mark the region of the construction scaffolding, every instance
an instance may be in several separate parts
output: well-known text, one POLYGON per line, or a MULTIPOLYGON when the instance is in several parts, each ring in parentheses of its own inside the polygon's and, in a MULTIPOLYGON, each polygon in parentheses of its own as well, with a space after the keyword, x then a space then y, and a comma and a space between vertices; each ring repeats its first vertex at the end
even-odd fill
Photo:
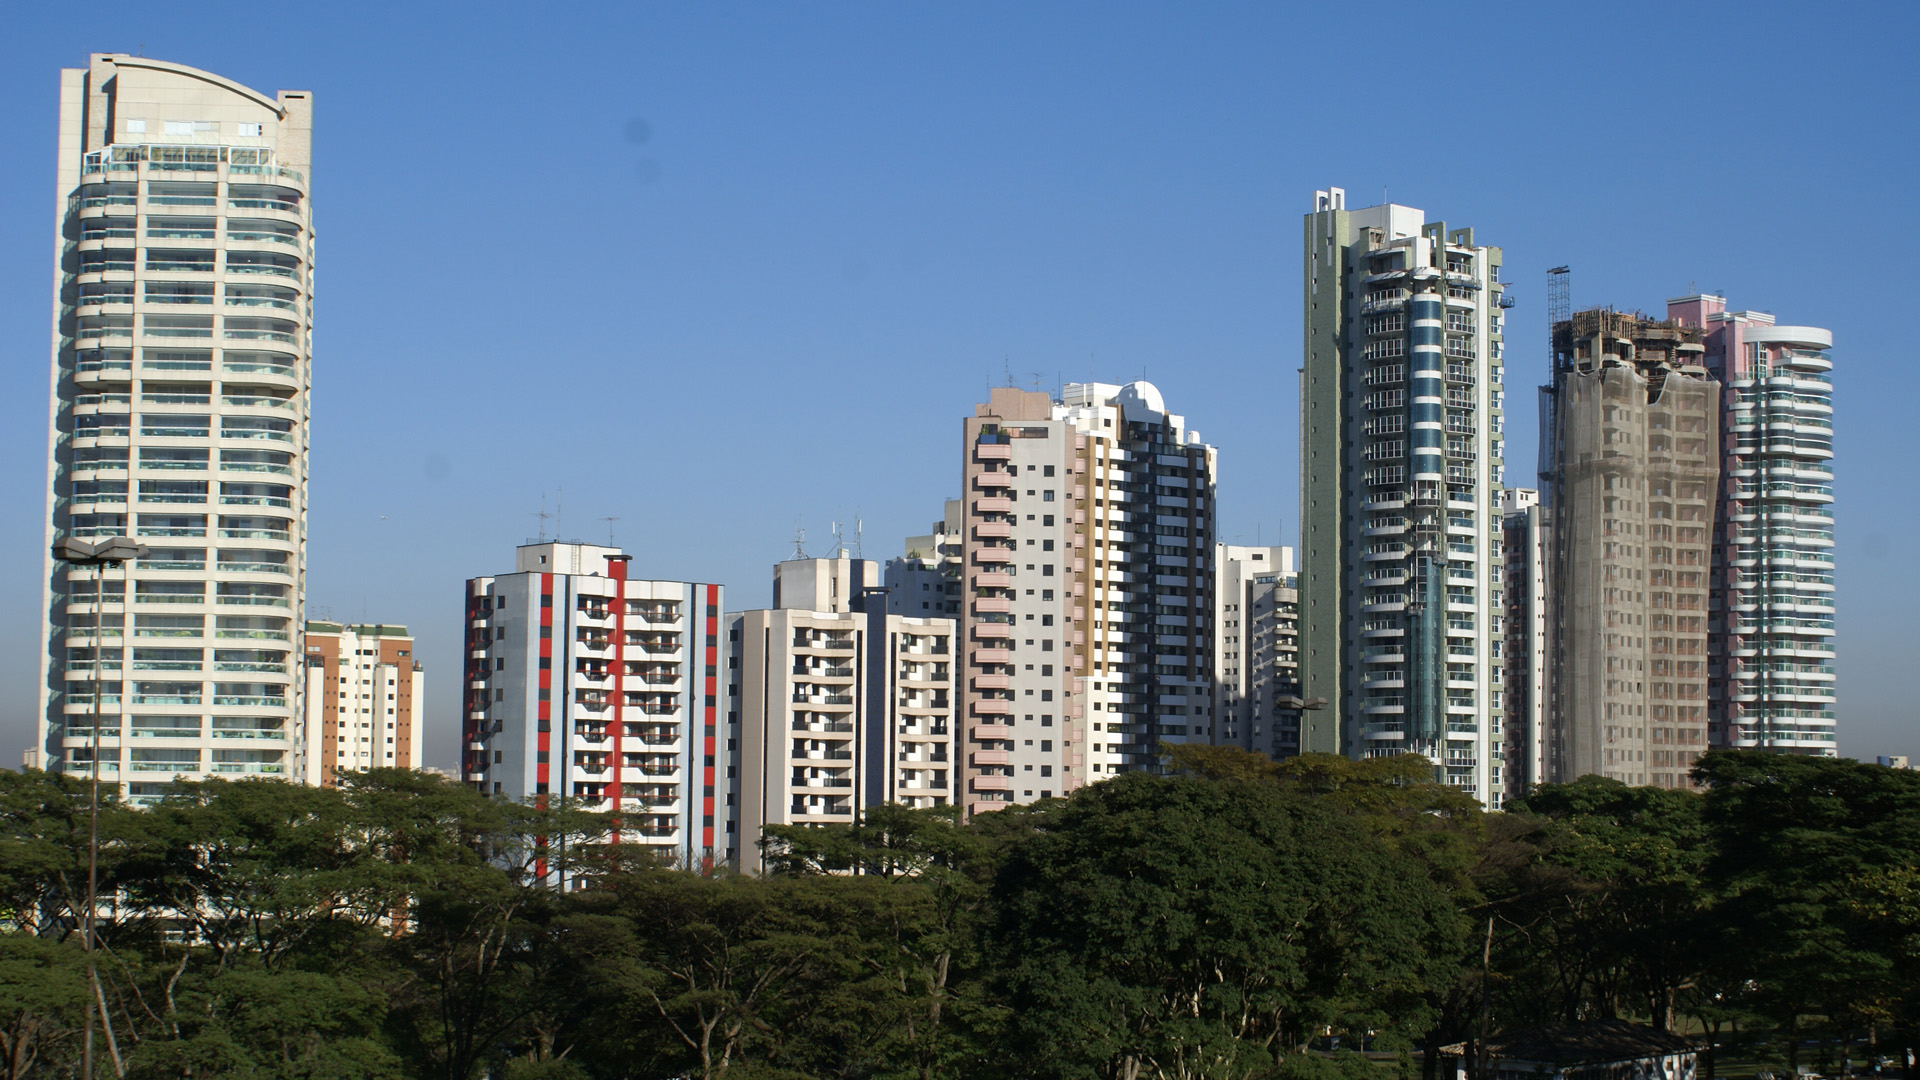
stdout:
POLYGON ((1554 382, 1551 393, 1552 591, 1548 616, 1551 671, 1546 742, 1552 780, 1596 774, 1638 785, 1690 787, 1689 768, 1706 746, 1707 603, 1713 506, 1719 470, 1719 384, 1704 370, 1700 328, 1603 308, 1575 313, 1553 326, 1554 382))

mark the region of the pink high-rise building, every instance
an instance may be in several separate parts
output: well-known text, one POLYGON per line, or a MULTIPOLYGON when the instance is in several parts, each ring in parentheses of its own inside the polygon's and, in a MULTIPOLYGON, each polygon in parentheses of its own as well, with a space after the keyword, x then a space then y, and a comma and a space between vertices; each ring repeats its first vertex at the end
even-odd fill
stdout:
POLYGON ((1722 466, 1712 551, 1712 597, 1709 644, 1709 736, 1714 745, 1823 756, 1835 755, 1833 472, 1830 330, 1815 327, 1778 325, 1771 313, 1728 310, 1723 296, 1695 295, 1668 301, 1668 317, 1703 328, 1706 366, 1722 383, 1722 466))

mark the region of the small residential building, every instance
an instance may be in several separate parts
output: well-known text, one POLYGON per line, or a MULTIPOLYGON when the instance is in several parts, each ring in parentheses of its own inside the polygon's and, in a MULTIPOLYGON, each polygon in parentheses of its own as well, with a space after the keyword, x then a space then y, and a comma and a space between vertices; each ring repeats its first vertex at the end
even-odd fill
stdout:
MULTIPOLYGON (((1686 1036, 1619 1019, 1601 1019, 1548 1026, 1495 1037, 1487 1042, 1484 1080, 1696 1080, 1698 1044, 1686 1036)), ((1448 1080, 1464 1080, 1470 1074, 1468 1045, 1457 1043, 1442 1048, 1443 1071, 1448 1080)))
POLYGON ((758 870, 756 841, 766 825, 852 824, 866 807, 888 802, 919 807, 950 805, 958 786, 954 723, 954 620, 893 614, 877 582, 877 565, 841 553, 828 558, 796 558, 775 565, 775 608, 732 613, 727 620, 732 731, 736 730, 741 867, 758 870))
POLYGON ((334 786, 337 772, 389 768, 420 769, 422 762, 424 669, 414 657, 414 643, 405 626, 308 621, 304 629, 304 746, 296 756, 303 782, 319 786, 334 786))
POLYGON ((730 773, 721 725, 726 709, 720 640, 723 588, 717 584, 630 578, 628 555, 618 549, 576 541, 538 541, 517 547, 512 573, 469 579, 466 590, 467 656, 462 778, 477 790, 518 800, 565 797, 620 814, 619 842, 647 846, 677 865, 697 867, 732 859, 737 845, 730 773))
POLYGON ((1214 745, 1229 745, 1283 759, 1300 753, 1301 696, 1298 675, 1297 583, 1292 547, 1216 544, 1214 561, 1215 703, 1211 735, 1214 745))

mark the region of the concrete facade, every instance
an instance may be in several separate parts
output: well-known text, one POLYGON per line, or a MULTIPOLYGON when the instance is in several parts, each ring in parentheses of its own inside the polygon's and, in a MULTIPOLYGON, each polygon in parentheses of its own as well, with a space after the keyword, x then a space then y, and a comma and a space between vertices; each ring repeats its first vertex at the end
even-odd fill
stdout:
MULTIPOLYGON (((840 596, 820 609, 796 606, 732 613, 728 619, 730 697, 737 734, 742 868, 759 871, 757 842, 765 825, 853 824, 866 807, 889 802, 918 807, 949 805, 959 785, 954 723, 954 621, 892 614, 879 590, 840 596)), ((834 558, 789 560, 776 566, 776 578, 819 581, 857 580, 874 565, 841 555, 834 558)), ((783 587, 778 591, 790 604, 833 597, 783 587)))
POLYGON ((337 771, 364 771, 375 768, 422 768, 424 670, 414 657, 414 641, 404 626, 308 622, 304 633, 304 736, 298 771, 305 784, 334 787, 337 771))
POLYGON ((1554 326, 1554 382, 1542 400, 1550 405, 1544 454, 1549 467, 1553 585, 1548 614, 1550 681, 1545 738, 1547 777, 1558 782, 1596 774, 1634 785, 1691 788, 1691 765, 1707 748, 1707 664, 1710 539, 1719 466, 1720 387, 1704 366, 1700 329, 1693 325, 1596 308, 1554 326))
POLYGON ((621 812, 620 842, 649 846, 679 866, 698 867, 737 858, 737 826, 733 804, 735 764, 725 745, 726 682, 721 676, 723 588, 716 584, 628 578, 629 557, 615 548, 577 542, 537 541, 517 547, 513 573, 469 579, 466 590, 467 656, 462 778, 478 790, 518 800, 555 796, 579 799, 591 808, 621 812))
POLYGON ((312 96, 286 90, 271 98, 207 71, 123 54, 95 54, 87 67, 62 71, 56 178, 46 540, 132 535, 152 548, 151 557, 108 573, 97 593, 92 573, 47 561, 38 758, 51 771, 90 772, 92 711, 103 711, 100 774, 137 803, 156 799, 172 777, 295 776, 303 712, 294 664, 304 612, 313 225, 310 198, 312 96))
POLYGON ((1473 230, 1426 221, 1424 211, 1396 204, 1348 211, 1343 190, 1318 191, 1304 225, 1300 600, 1303 694, 1328 699, 1328 706, 1303 718, 1302 750, 1369 756, 1419 752, 1434 760, 1439 777, 1496 807, 1502 796, 1504 599, 1501 584, 1504 377, 1504 287, 1498 278, 1502 249, 1475 244, 1473 230))
POLYGON ((1166 408, 1157 387, 1140 381, 1129 385, 1067 384, 1058 400, 1045 393, 996 388, 964 423, 963 650, 964 799, 969 813, 1068 793, 1088 782, 1133 769, 1158 770, 1163 745, 1208 741, 1212 724, 1214 495, 1217 452, 1166 408))
POLYGON ((1298 754, 1301 716, 1298 670, 1298 610, 1294 551, 1289 547, 1216 544, 1214 558, 1215 693, 1211 741, 1268 755, 1277 760, 1298 754))

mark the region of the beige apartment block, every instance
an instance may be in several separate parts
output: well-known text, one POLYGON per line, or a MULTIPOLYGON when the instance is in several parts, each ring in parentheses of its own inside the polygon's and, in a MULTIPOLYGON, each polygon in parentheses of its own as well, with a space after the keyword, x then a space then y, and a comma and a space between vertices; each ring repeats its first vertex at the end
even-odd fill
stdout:
POLYGON ((796 559, 777 564, 775 596, 791 605, 730 615, 729 664, 737 726, 738 788, 742 867, 760 869, 755 844, 767 824, 852 824, 866 807, 890 802, 919 808, 951 804, 958 782, 954 749, 954 621, 888 614, 873 562, 848 558, 843 551, 832 558, 796 559))
POLYGON ((304 639, 304 743, 299 772, 304 783, 334 787, 338 773, 383 768, 419 769, 422 765, 424 668, 414 659, 414 641, 404 626, 308 622, 304 639))
POLYGON ((1131 770, 1159 770, 1164 747, 1211 738, 1214 664, 1213 590, 1215 450, 1167 409, 1156 386, 1139 381, 1128 385, 1068 384, 1059 397, 999 387, 964 422, 963 598, 965 806, 972 813, 1069 793, 1088 782, 1131 770))
POLYGON ((1550 651, 1546 740, 1549 778, 1558 782, 1595 774, 1633 785, 1691 787, 1690 766, 1707 748, 1708 604, 1711 539, 1719 476, 1720 387, 1703 365, 1702 330, 1697 326, 1600 309, 1580 312, 1554 327, 1555 373, 1550 395, 1551 533, 1550 651))
POLYGON ((108 572, 97 591, 90 572, 46 561, 39 758, 52 771, 92 771, 92 713, 102 712, 99 772, 137 803, 154 800, 174 776, 295 776, 303 710, 295 677, 304 605, 313 225, 310 199, 312 96, 302 91, 265 95, 210 72, 125 54, 95 54, 87 67, 62 71, 56 173, 46 540, 130 535, 151 548, 150 557, 108 572))

